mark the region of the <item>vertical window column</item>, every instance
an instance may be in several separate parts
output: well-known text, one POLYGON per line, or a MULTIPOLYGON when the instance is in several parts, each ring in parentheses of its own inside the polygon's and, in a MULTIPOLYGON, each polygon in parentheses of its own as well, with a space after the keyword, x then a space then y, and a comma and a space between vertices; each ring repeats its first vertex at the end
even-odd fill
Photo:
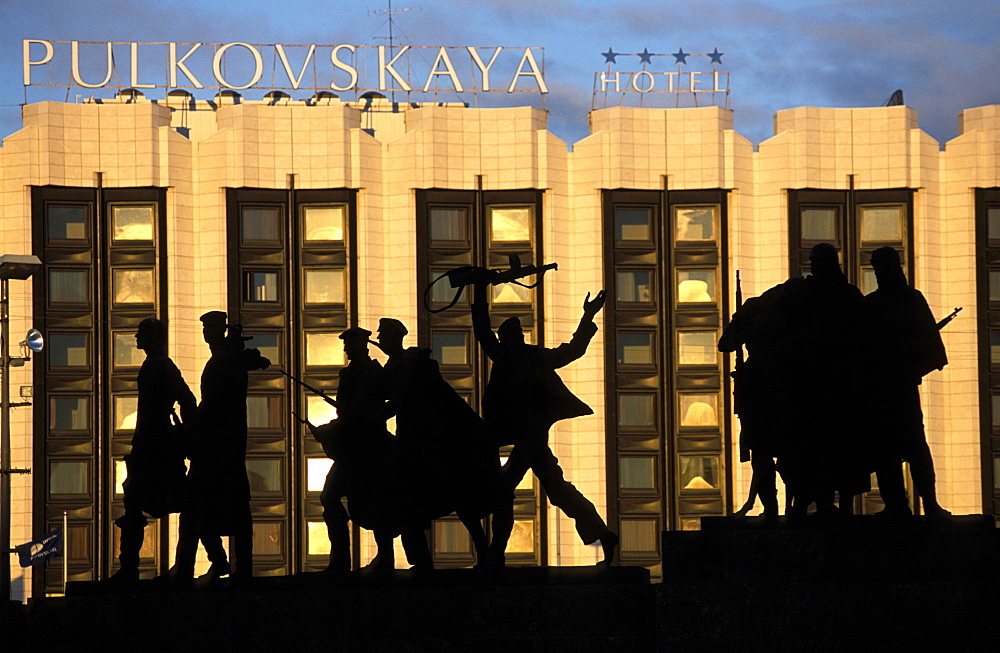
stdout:
POLYGON ((1000 188, 981 188, 975 190, 976 232, 977 241, 978 329, 980 418, 981 422, 981 458, 984 513, 1000 516, 1000 188))

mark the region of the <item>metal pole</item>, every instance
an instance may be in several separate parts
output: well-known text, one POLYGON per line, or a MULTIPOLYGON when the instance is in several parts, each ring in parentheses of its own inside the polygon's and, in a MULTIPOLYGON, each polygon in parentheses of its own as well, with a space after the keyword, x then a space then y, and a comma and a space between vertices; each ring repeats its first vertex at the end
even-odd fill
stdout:
POLYGON ((2 564, 0 564, 0 602, 9 603, 11 596, 10 554, 11 482, 10 417, 10 365, 9 342, 9 279, 0 277, 0 346, 0 359, 2 359, 2 381, 0 391, 0 553, 2 553, 2 564))
POLYGON ((62 544, 63 550, 62 552, 63 562, 62 566, 63 570, 63 593, 65 596, 68 579, 68 556, 69 550, 68 527, 68 513, 64 509, 63 513, 62 528, 62 544))

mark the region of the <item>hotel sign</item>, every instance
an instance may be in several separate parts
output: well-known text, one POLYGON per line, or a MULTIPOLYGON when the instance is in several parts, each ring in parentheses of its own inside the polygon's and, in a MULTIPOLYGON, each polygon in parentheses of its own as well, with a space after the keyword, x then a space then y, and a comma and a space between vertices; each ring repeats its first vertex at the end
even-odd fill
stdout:
POLYGON ((610 48, 603 54, 607 70, 594 73, 594 95, 603 94, 634 93, 645 94, 656 93, 689 94, 729 94, 729 73, 719 70, 723 54, 716 49, 710 54, 685 53, 681 47, 678 52, 669 54, 651 53, 646 49, 641 53, 619 53, 610 48), (641 70, 619 71, 612 67, 618 64, 617 57, 638 57, 641 70), (707 70, 694 71, 684 68, 689 57, 708 58, 711 68, 707 70), (654 70, 654 58, 674 57, 669 63, 677 66, 677 70, 654 70))
POLYGON ((435 47, 425 46, 297 45, 233 43, 222 44, 52 41, 31 39, 23 40, 23 82, 25 86, 129 87, 137 89, 162 88, 220 88, 241 90, 255 88, 326 91, 387 91, 526 92, 549 93, 544 78, 544 49, 539 47, 435 47), (127 71, 119 71, 119 62, 128 60, 127 71))

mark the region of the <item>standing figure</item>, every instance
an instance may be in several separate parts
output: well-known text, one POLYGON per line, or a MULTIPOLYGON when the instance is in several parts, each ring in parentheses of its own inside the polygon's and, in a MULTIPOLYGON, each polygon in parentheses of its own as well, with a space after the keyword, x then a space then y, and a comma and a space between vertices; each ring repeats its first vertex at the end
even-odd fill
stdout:
POLYGON ((483 397, 483 413, 487 425, 499 445, 514 444, 513 449, 500 474, 488 564, 500 567, 504 565, 506 548, 514 523, 513 503, 515 489, 529 469, 535 473, 551 502, 575 520, 577 532, 585 544, 601 541, 605 558, 598 564, 611 565, 620 538, 610 530, 593 505, 577 488, 564 478, 563 471, 548 445, 548 431, 559 420, 592 414, 592 409, 570 392, 555 371, 583 356, 598 327, 592 320, 605 304, 605 294, 602 289, 592 301, 588 292, 580 323, 570 342, 555 348, 526 345, 519 318, 509 318, 498 329, 499 338, 492 330, 486 295, 489 280, 485 277, 476 283, 472 312, 475 337, 493 363, 489 381, 483 397))
POLYGON ((123 486, 125 514, 115 522, 121 530, 119 559, 120 568, 110 579, 117 581, 137 580, 139 576, 139 554, 144 538, 144 529, 148 522, 144 514, 159 518, 178 510, 185 472, 183 449, 178 427, 171 423, 175 403, 180 405, 180 413, 185 426, 193 426, 195 415, 195 399, 178 369, 167 355, 167 334, 165 325, 156 318, 147 318, 140 323, 136 335, 136 348, 145 351, 146 357, 137 376, 138 394, 136 425, 130 453, 125 456, 127 476, 123 486))
POLYGON ((937 503, 934 466, 924 429, 919 392, 922 377, 934 370, 941 370, 948 361, 936 322, 923 295, 907 283, 898 252, 887 245, 874 251, 870 258, 879 288, 865 297, 866 317, 872 334, 868 380, 875 401, 870 423, 876 445, 876 472, 880 493, 886 506, 883 515, 900 516, 911 514, 903 481, 901 459, 909 463, 916 490, 922 500, 926 514, 936 519, 951 515, 937 503))
POLYGON ((249 370, 266 368, 271 363, 255 349, 246 349, 240 325, 227 325, 227 313, 220 311, 211 311, 201 316, 204 339, 212 351, 201 378, 201 403, 198 407, 198 423, 197 436, 191 446, 191 467, 186 495, 186 505, 180 519, 174 576, 191 577, 199 538, 204 543, 212 565, 208 576, 223 576, 231 570, 221 546, 221 535, 231 536, 232 573, 235 578, 252 577, 252 520, 250 506, 250 486, 246 470, 247 422, 246 402, 249 370))
POLYGON ((480 520, 491 513, 499 466, 496 449, 489 440, 482 420, 469 405, 441 376, 438 364, 427 349, 402 347, 407 328, 397 319, 382 318, 379 324, 379 346, 388 357, 385 374, 391 411, 396 417, 399 452, 406 468, 400 508, 402 516, 402 541, 409 562, 416 568, 431 568, 433 564, 424 534, 433 520, 455 512, 469 532, 480 564, 484 562, 487 554, 487 539, 480 520))

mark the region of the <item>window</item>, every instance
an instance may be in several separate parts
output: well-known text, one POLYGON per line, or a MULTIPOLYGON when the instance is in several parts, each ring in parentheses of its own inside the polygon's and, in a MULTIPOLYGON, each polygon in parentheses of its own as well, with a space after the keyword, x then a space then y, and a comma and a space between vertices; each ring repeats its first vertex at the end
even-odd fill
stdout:
POLYGON ((715 456, 679 456, 680 472, 680 483, 682 491, 715 490, 719 489, 719 458, 715 456))
POLYGON ((653 365, 653 333, 620 332, 618 336, 618 364, 623 365, 653 365))
POLYGON ((835 243, 839 241, 838 234, 838 209, 834 207, 804 207, 801 211, 801 231, 803 240, 835 243))
POLYGON ((903 225, 905 218, 905 206, 897 204, 889 205, 862 205, 858 207, 860 220, 861 238, 862 243, 866 245, 873 243, 892 242, 902 241, 903 235, 903 225))
POLYGON ((654 405, 656 396, 650 393, 624 393, 619 395, 619 426, 627 428, 655 427, 654 405))
POLYGON ((89 410, 90 398, 86 396, 57 396, 50 396, 50 429, 54 431, 88 431, 90 427, 90 414, 89 410))
POLYGON ((618 303, 651 303, 653 299, 651 276, 651 271, 637 271, 627 270, 618 272, 616 287, 618 303))
POLYGON ((124 496, 124 483, 127 478, 127 463, 123 460, 115 460, 114 463, 115 487, 115 494, 119 496, 124 496))
POLYGON ((621 489, 646 490, 651 490, 656 488, 655 458, 650 456, 624 456, 619 459, 620 468, 619 473, 619 485, 621 489))
POLYGON ((50 461, 49 468, 49 476, 50 482, 49 495, 88 495, 88 486, 90 465, 89 461, 50 461))
POLYGON ((448 241, 464 243, 468 241, 468 214, 466 207, 430 207, 430 241, 448 241))
POLYGON ((987 221, 987 236, 988 240, 1000 240, 1000 206, 991 206, 986 207, 987 221))
POLYGON ((155 277, 153 269, 125 269, 117 268, 112 271, 113 301, 118 304, 153 304, 155 300, 155 277))
POLYGON ((678 269, 677 274, 677 303, 707 303, 714 302, 716 298, 715 281, 715 269, 678 269))
POLYGON ((319 426, 325 424, 337 418, 337 413, 336 408, 327 402, 321 397, 311 394, 307 396, 307 418, 312 425, 319 426))
POLYGON ((252 337, 245 345, 250 348, 255 348, 274 365, 280 365, 282 360, 281 356, 280 337, 280 333, 245 333, 244 337, 252 337))
POLYGON ((49 364, 50 368, 67 367, 85 367, 89 365, 89 335, 80 333, 50 333, 48 338, 49 364))
POLYGON ((343 348, 343 343, 338 334, 326 333, 307 332, 305 336, 306 348, 306 364, 310 366, 342 366, 346 363, 343 348))
POLYGON ((679 365, 714 365, 717 361, 717 336, 715 331, 707 332, 693 331, 678 333, 678 347, 677 356, 679 365))
POLYGON ((280 429, 281 409, 280 411, 281 397, 276 395, 265 396, 249 395, 246 400, 247 410, 247 424, 249 429, 262 430, 273 430, 280 429))
POLYGON ((616 240, 621 241, 625 244, 629 242, 639 242, 644 243, 652 241, 652 210, 645 208, 616 208, 615 213, 615 234, 616 240))
POLYGON ((119 332, 113 334, 113 358, 115 367, 141 367, 146 357, 145 351, 141 350, 136 347, 137 342, 134 333, 125 333, 119 332))
POLYGON ((277 459, 247 458, 245 462, 251 491, 254 494, 270 494, 282 492, 281 461, 277 459))
POLYGON ((279 298, 279 273, 275 271, 252 271, 247 273, 247 290, 246 301, 251 302, 278 302, 279 298))
POLYGON ((621 519, 621 548, 623 555, 631 552, 644 553, 654 553, 658 551, 658 531, 656 521, 648 519, 621 519))
POLYGON ((535 536, 534 521, 529 519, 515 519, 511 534, 506 548, 504 553, 511 554, 530 554, 535 552, 535 536))
POLYGON ((119 431, 134 431, 136 423, 138 399, 137 396, 120 396, 114 396, 113 407, 114 430, 119 431))
POLYGON ((459 521, 441 519, 433 521, 433 539, 435 552, 444 554, 455 553, 468 553, 471 549, 471 539, 465 526, 459 521))
POLYGON ((493 243, 509 243, 530 242, 532 235, 532 206, 501 206, 493 205, 488 208, 490 219, 490 238, 493 243))
POLYGON ((56 269, 50 268, 48 272, 48 302, 54 304, 58 303, 71 304, 87 304, 89 300, 89 269, 56 269))
POLYGON ((327 242, 331 243, 344 241, 344 228, 346 220, 347 205, 306 205, 302 207, 303 233, 303 238, 306 243, 327 242))
POLYGON ((333 462, 330 458, 307 458, 306 463, 307 487, 307 492, 320 492, 323 490, 327 476, 332 466, 333 462))
POLYGON ((322 304, 344 303, 345 299, 344 279, 345 280, 344 270, 338 269, 305 269, 304 273, 305 287, 305 303, 322 304))
POLYGON ((48 239, 52 245, 52 241, 88 241, 88 205, 78 205, 48 204, 47 209, 47 219, 48 239))
POLYGON ((530 304, 532 300, 531 295, 532 290, 523 286, 511 283, 504 283, 492 287, 492 300, 494 304, 515 303, 530 304))
POLYGON ((677 206, 674 211, 677 241, 713 241, 715 237, 715 219, 717 208, 713 206, 677 206))
POLYGON ((307 524, 307 555, 325 556, 331 554, 331 545, 326 524, 322 521, 309 521, 307 524))
POLYGON ((432 357, 443 365, 468 365, 468 346, 466 333, 446 333, 441 332, 432 334, 432 357))
POLYGON ((243 207, 241 214, 241 234, 243 243, 247 245, 258 245, 262 244, 274 246, 280 246, 281 240, 281 221, 280 210, 276 207, 243 207))
POLYGON ((254 519, 253 524, 253 552, 255 556, 270 556, 275 557, 282 556, 283 552, 282 544, 283 540, 284 524, 279 521, 266 521, 254 519))
POLYGON ((153 241, 155 230, 155 205, 111 205, 112 229, 112 242, 124 244, 130 241, 153 241))
POLYGON ((718 400, 718 395, 686 394, 680 394, 679 399, 680 426, 685 427, 718 427, 718 414, 717 410, 718 400))

